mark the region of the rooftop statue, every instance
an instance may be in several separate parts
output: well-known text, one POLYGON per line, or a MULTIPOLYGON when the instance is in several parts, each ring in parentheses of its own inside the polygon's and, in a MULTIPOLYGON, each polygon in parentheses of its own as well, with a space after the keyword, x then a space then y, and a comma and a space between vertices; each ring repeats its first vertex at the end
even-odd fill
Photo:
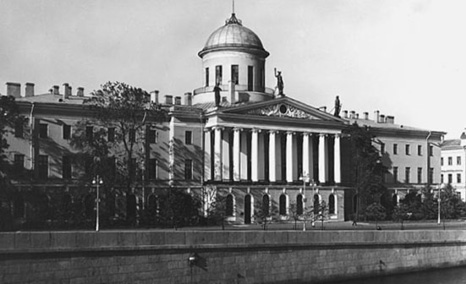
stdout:
POLYGON ((223 90, 219 87, 219 83, 217 82, 213 90, 214 90, 215 96, 215 105, 217 108, 220 104, 220 98, 221 100, 220 92, 223 90))
POLYGON ((279 96, 283 96, 284 95, 283 91, 284 87, 283 77, 282 79, 281 71, 278 71, 278 73, 275 67, 274 72, 275 72, 275 76, 277 79, 277 84, 278 94, 279 96))
POLYGON ((340 117, 341 105, 339 98, 339 96, 336 96, 335 103, 334 112, 334 116, 336 117, 340 117))

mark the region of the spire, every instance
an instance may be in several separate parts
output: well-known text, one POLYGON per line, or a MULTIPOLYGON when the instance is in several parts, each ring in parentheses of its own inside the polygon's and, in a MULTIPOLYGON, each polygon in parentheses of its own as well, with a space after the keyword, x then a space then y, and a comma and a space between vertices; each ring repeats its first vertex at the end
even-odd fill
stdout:
POLYGON ((232 0, 232 14, 235 14, 235 2, 236 1, 232 0))
POLYGON ((239 19, 237 19, 235 13, 232 13, 231 17, 225 21, 225 25, 231 24, 235 24, 242 25, 242 21, 239 19))

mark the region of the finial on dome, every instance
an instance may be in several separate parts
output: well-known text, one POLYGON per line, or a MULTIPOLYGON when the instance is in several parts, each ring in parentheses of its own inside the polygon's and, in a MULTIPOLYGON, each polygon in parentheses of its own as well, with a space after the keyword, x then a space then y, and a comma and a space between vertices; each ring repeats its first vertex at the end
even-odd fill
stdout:
POLYGON ((231 24, 235 24, 242 25, 242 21, 239 19, 237 19, 235 13, 233 12, 230 18, 225 21, 225 25, 231 24))

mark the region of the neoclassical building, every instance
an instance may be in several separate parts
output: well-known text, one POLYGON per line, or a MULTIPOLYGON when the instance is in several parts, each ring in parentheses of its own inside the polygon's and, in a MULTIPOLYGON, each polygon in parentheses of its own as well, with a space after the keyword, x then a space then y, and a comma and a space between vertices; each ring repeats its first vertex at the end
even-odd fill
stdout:
MULTIPOLYGON (((344 111, 342 117, 329 113, 323 108, 315 108, 297 100, 277 83, 278 88, 267 88, 265 80, 267 70, 266 59, 269 55, 258 36, 233 15, 209 36, 204 47, 198 54, 201 60, 204 83, 193 91, 184 93, 184 103, 181 96, 161 96, 157 90, 151 93, 151 102, 168 111, 169 119, 162 123, 152 123, 149 118, 146 132, 140 135, 150 137, 148 146, 140 150, 146 152, 144 163, 146 171, 145 180, 135 183, 132 190, 119 197, 127 200, 126 211, 157 205, 158 194, 161 189, 181 188, 201 197, 206 211, 217 195, 225 196, 227 214, 229 222, 249 224, 253 222, 260 211, 266 211, 277 220, 289 220, 294 207, 301 214, 307 206, 325 201, 328 206, 328 219, 333 220, 348 220, 355 209, 353 185, 351 179, 351 155, 342 131, 353 122, 375 128, 378 140, 374 140, 384 155, 384 163, 391 169, 387 181, 396 202, 399 197, 398 192, 438 183, 440 175, 440 151, 438 147, 444 132, 417 129, 395 124, 393 120, 383 118, 378 114, 371 121, 367 114, 362 120, 352 112, 344 111), (403 149, 403 157, 397 153, 403 149)), ((74 151, 68 142, 75 123, 89 115, 82 103, 86 96, 82 88, 74 95, 69 85, 65 83, 62 93, 57 85, 45 94, 34 94, 34 84, 27 83, 24 96, 19 83, 7 83, 7 94, 15 96, 24 116, 29 119, 29 125, 9 137, 9 157, 12 162, 35 174, 32 179, 15 181, 21 193, 16 202, 24 202, 24 196, 33 191, 42 191, 45 195, 51 190, 62 192, 75 202, 90 199, 93 190, 78 182, 79 174, 85 168, 72 159, 74 151)), ((27 205, 16 212, 16 216, 23 217, 28 214, 27 205)))
POLYGON ((464 132, 460 135, 460 139, 455 139, 445 140, 441 145, 441 182, 450 185, 455 188, 456 192, 461 198, 463 201, 466 200, 466 141, 466 133, 464 132))

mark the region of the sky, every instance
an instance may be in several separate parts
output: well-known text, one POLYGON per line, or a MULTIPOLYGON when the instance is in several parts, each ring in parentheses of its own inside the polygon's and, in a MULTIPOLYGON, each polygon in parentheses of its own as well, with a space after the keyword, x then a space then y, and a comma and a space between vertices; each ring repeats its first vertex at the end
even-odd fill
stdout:
MULTIPOLYGON (((458 139, 466 126, 466 50, 466 1, 461 0, 236 0, 234 6, 237 17, 260 37, 265 49, 271 53, 266 62, 266 85, 272 88, 277 84, 273 73, 274 67, 282 71, 286 95, 315 107, 327 106, 328 111, 333 108, 336 94, 340 97, 343 110, 353 110, 360 114, 368 111, 371 119, 376 109, 382 114, 395 116, 395 123, 424 129, 447 132, 446 139, 458 139)), ((26 82, 34 82, 36 93, 45 93, 54 85, 71 84, 74 93, 78 87, 84 87, 86 93, 95 90, 107 81, 118 81, 150 91, 159 90, 162 96, 166 94, 180 96, 203 85, 202 65, 197 53, 201 50, 210 34, 225 23, 232 13, 232 0, 0 0, 0 85, 0 93, 6 94, 6 82, 21 82, 23 90, 26 82)))

